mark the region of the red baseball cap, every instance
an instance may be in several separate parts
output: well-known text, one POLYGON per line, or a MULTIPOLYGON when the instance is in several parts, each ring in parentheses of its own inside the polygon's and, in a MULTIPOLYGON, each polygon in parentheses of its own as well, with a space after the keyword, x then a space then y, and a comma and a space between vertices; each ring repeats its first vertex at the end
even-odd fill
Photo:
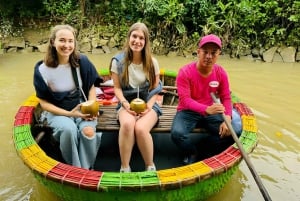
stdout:
POLYGON ((202 37, 199 43, 199 48, 200 48, 204 45, 208 43, 213 43, 217 45, 220 49, 222 48, 222 44, 221 39, 217 36, 213 34, 209 34, 211 35, 207 35, 203 37, 202 37))

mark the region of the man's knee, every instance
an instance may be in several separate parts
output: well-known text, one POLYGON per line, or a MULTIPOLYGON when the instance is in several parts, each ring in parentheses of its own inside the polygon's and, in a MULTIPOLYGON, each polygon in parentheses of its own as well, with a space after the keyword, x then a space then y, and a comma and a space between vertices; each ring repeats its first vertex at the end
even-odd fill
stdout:
POLYGON ((171 129, 171 137, 172 141, 176 144, 179 144, 182 140, 183 142, 183 133, 178 131, 179 130, 173 129, 171 129))

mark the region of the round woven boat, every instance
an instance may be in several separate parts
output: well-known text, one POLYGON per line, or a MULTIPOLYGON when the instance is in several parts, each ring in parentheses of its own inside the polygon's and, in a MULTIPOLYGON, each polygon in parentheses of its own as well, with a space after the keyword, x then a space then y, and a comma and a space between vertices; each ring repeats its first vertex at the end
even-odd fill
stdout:
MULTIPOLYGON (((238 168, 243 157, 235 143, 221 153, 192 164, 172 168, 162 169, 152 172, 148 171, 140 171, 128 173, 121 173, 117 171, 111 171, 89 170, 72 166, 59 161, 49 156, 38 144, 32 134, 32 127, 35 122, 35 111, 39 105, 39 100, 35 95, 31 95, 20 107, 15 116, 14 124, 13 137, 14 144, 19 157, 31 171, 37 180, 49 190, 65 201, 114 201, 118 200, 127 201, 187 201, 204 200, 221 190, 238 168)), ((236 96, 232 95, 233 105, 241 116, 242 122, 242 133, 239 139, 247 153, 251 153, 256 146, 257 142, 257 128, 256 119, 250 108, 244 103, 239 100, 236 96)), ((165 86, 175 86, 176 72, 167 70, 161 70, 161 79, 165 86)), ((104 77, 109 76, 108 70, 103 70, 99 73, 104 77)), ((172 98, 165 98, 164 101, 168 102, 173 101, 172 98)))

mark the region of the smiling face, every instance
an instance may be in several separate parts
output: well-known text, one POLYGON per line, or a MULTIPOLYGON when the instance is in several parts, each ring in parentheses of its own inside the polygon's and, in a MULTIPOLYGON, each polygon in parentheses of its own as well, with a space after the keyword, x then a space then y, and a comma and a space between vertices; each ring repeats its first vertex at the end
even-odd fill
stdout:
POLYGON ((143 49, 145 45, 145 36, 143 31, 141 30, 135 30, 131 32, 129 39, 129 45, 130 49, 134 52, 141 52, 143 49))
POLYGON ((215 64, 217 60, 220 53, 220 47, 213 43, 207 43, 197 50, 199 60, 200 68, 212 68, 213 64, 215 64))
POLYGON ((54 41, 53 42, 52 40, 53 46, 56 50, 58 58, 60 64, 68 63, 70 55, 71 55, 75 48, 75 37, 72 31, 67 29, 61 29, 56 32, 54 41))

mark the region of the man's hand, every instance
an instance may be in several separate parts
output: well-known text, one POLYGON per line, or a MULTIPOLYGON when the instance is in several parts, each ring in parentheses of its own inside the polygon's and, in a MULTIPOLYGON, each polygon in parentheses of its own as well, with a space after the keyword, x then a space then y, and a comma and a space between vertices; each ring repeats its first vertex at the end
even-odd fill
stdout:
MULTIPOLYGON (((230 131, 225 122, 223 122, 220 126, 219 130, 219 134, 221 138, 226 137, 231 135, 230 131)), ((231 123, 231 117, 227 115, 226 118, 227 122, 230 123, 231 123)))
POLYGON ((207 107, 206 112, 207 114, 211 115, 216 114, 220 114, 224 112, 225 111, 225 107, 221 104, 217 103, 213 103, 212 105, 207 107))

